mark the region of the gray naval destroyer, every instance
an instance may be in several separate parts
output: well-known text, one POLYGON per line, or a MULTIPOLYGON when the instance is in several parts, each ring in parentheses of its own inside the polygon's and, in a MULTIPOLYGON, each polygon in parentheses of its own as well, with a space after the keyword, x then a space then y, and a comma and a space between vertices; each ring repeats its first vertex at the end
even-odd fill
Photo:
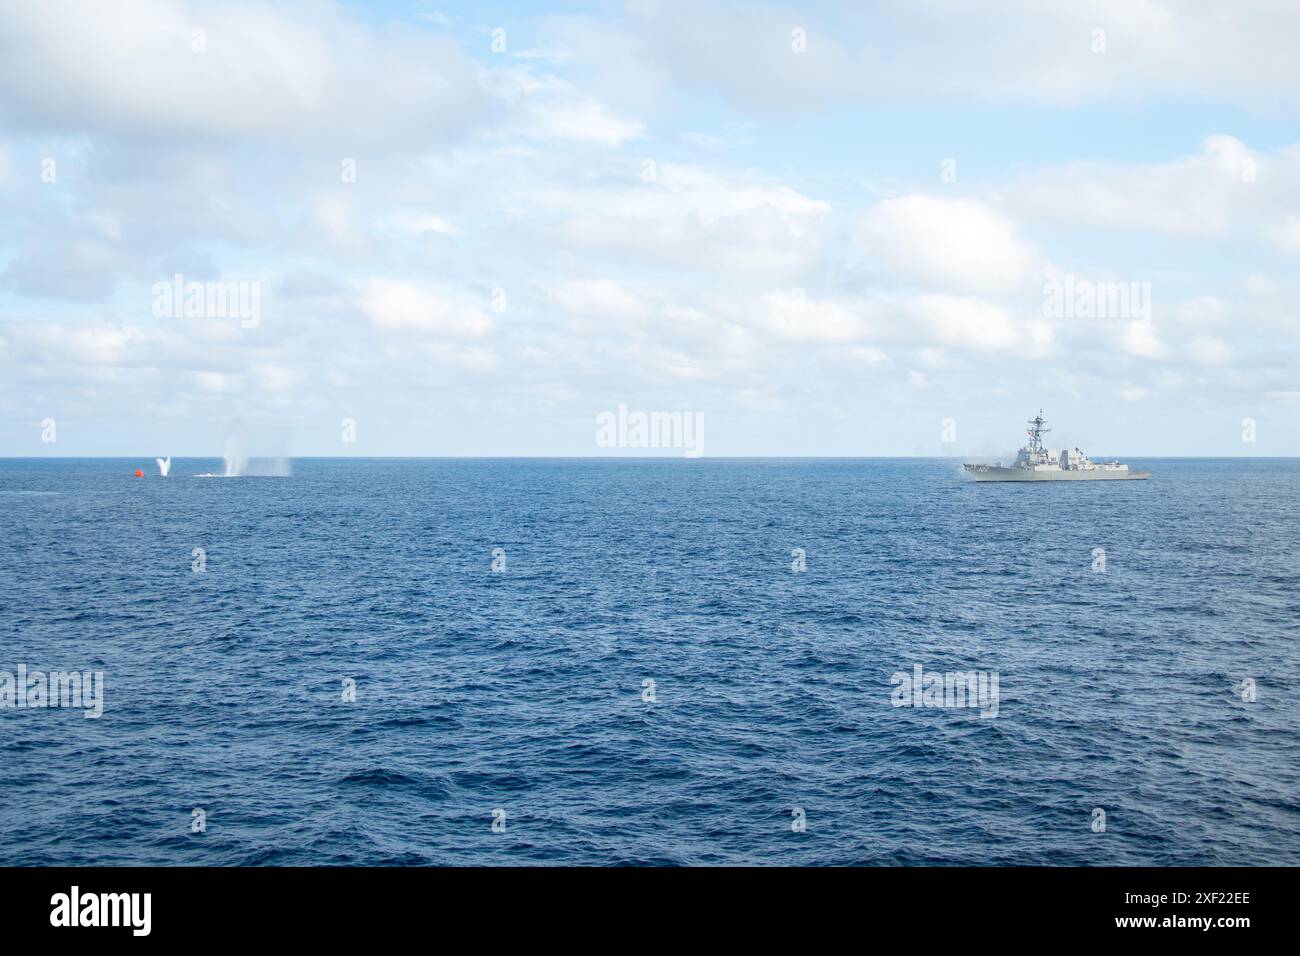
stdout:
POLYGON ((1029 444, 1021 448, 1015 462, 1008 466, 994 464, 964 463, 964 469, 978 481, 1140 480, 1150 478, 1150 472, 1131 470, 1128 465, 1117 461, 1105 462, 1093 462, 1077 448, 1058 453, 1045 447, 1041 438, 1049 431, 1041 411, 1030 423, 1028 432, 1029 444))

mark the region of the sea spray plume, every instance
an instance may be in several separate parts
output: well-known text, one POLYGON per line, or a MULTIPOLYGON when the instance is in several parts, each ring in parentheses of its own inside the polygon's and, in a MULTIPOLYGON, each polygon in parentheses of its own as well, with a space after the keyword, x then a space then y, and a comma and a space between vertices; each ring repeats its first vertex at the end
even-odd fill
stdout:
POLYGON ((160 472, 161 477, 168 477, 171 465, 171 456, 165 459, 159 458, 155 458, 160 472))
POLYGON ((247 455, 243 449, 243 444, 237 431, 233 429, 227 436, 224 452, 225 469, 224 473, 226 477, 237 477, 242 475, 246 469, 248 461, 247 455))
POLYGON ((282 437, 278 441, 269 439, 264 435, 259 437, 253 436, 242 419, 236 418, 226 428, 223 451, 224 469, 219 475, 205 474, 200 477, 289 477, 292 472, 291 459, 280 455, 253 457, 249 449, 282 446, 286 443, 282 437))

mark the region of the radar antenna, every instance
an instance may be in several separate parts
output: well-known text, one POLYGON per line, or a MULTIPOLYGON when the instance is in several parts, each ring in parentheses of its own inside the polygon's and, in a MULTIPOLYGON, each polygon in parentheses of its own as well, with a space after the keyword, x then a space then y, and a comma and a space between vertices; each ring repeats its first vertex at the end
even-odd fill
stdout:
POLYGON ((1029 448, 1031 452, 1038 453, 1043 451, 1042 436, 1051 430, 1045 427, 1046 420, 1043 418, 1041 408, 1036 418, 1028 422, 1031 427, 1027 433, 1030 440, 1029 448))

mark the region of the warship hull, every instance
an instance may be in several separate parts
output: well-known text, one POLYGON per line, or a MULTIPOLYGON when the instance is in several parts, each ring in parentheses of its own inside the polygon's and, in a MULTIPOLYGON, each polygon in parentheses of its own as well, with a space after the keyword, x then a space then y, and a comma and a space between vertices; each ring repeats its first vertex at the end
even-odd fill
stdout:
POLYGON ((1035 470, 1023 468, 992 466, 976 466, 966 465, 966 470, 976 481, 1001 482, 1086 481, 1109 480, 1143 480, 1150 477, 1150 472, 1114 469, 1064 470, 1035 470))

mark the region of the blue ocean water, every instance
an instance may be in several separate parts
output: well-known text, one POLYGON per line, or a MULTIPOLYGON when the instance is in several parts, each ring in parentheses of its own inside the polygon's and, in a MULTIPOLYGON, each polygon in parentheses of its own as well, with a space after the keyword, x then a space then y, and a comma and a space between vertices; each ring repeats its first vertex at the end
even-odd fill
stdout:
POLYGON ((291 477, 195 478, 221 462, 177 459, 169 479, 130 477, 138 460, 0 460, 0 670, 104 670, 104 715, 96 721, 73 709, 0 709, 0 845, 9 864, 1300 864, 1300 560, 1300 460, 1149 460, 1150 482, 978 486, 937 460, 296 460, 291 477), (925 671, 990 670, 1000 677, 996 718, 971 708, 893 707, 891 675, 925 671), (807 571, 792 571, 793 549, 804 549, 807 571), (191 832, 194 809, 206 813, 206 831, 191 832), (205 571, 193 571, 193 548, 205 549, 205 571))

